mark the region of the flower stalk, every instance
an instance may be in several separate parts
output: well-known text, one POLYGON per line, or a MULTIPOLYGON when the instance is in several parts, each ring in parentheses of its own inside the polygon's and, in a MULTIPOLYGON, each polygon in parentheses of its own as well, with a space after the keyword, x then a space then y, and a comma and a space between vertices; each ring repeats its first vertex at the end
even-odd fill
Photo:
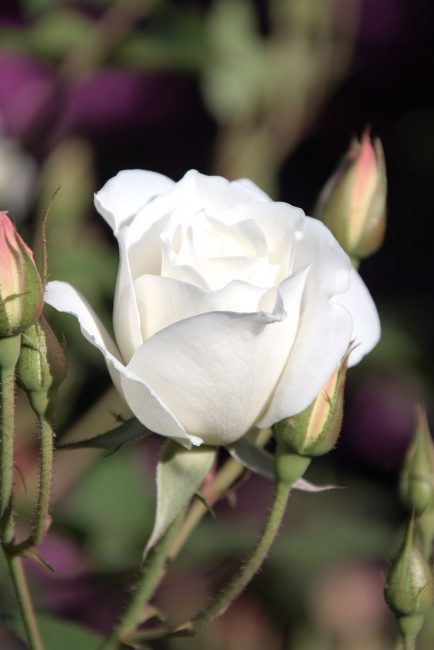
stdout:
POLYGON ((189 622, 177 630, 194 633, 198 632, 217 617, 223 614, 249 583, 259 570, 267 556, 275 540, 282 523, 290 493, 291 485, 282 481, 277 481, 275 487, 274 499, 265 525, 255 547, 250 556, 241 566, 229 583, 211 603, 211 604, 189 622))
POLYGON ((13 556, 8 549, 14 538, 14 525, 12 507, 13 467, 15 415, 14 411, 15 391, 15 367, 19 356, 21 344, 21 335, 14 336, 0 339, 0 380, 1 400, 0 404, 1 448, 0 493, 1 521, 1 539, 2 547, 8 566, 21 615, 31 650, 43 650, 43 643, 40 635, 32 602, 20 556, 13 556))
POLYGON ((122 644, 125 638, 137 629, 142 621, 142 617, 146 606, 158 585, 167 562, 168 553, 172 543, 184 516, 183 511, 171 525, 158 544, 153 548, 147 561, 142 568, 141 573, 137 581, 136 588, 132 598, 114 629, 104 645, 102 650, 117 650, 122 644))
POLYGON ((3 534, 10 511, 12 495, 13 479, 14 430, 14 387, 15 367, 19 356, 21 344, 21 335, 4 338, 0 338, 0 377, 1 399, 1 445, 0 498, 0 519, 2 531, 2 540, 5 541, 3 534))

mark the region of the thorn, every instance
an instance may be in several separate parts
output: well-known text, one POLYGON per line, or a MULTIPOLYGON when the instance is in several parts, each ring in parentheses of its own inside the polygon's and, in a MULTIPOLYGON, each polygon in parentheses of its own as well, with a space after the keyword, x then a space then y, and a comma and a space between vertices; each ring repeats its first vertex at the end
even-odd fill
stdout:
POLYGON ((27 488, 24 476, 19 466, 15 464, 13 466, 19 477, 23 486, 25 492, 27 495, 27 488))

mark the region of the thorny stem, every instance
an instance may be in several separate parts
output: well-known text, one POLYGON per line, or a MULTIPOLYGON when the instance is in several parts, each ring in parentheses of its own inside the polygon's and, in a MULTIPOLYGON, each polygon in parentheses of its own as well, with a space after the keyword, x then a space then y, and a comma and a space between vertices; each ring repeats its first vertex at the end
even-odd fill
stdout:
POLYGON ((39 631, 32 601, 21 559, 19 556, 10 556, 5 552, 7 561, 23 623, 31 650, 44 650, 44 646, 39 631))
POLYGON ((38 499, 31 533, 28 538, 18 544, 12 545, 9 550, 11 554, 16 555, 21 554, 28 549, 38 545, 42 540, 46 532, 49 513, 52 484, 53 454, 53 430, 49 421, 42 413, 39 417, 40 435, 40 478, 38 499))
POLYGON ((169 528, 164 536, 151 552, 149 558, 145 563, 139 576, 133 596, 107 641, 103 646, 103 650, 116 650, 120 647, 125 637, 132 632, 139 626, 143 619, 143 614, 144 610, 156 588, 163 570, 167 561, 168 552, 185 512, 182 512, 169 528))
POLYGON ((43 645, 38 628, 33 606, 25 575, 20 557, 9 555, 8 548, 14 537, 14 527, 12 507, 14 431, 15 425, 14 409, 15 397, 14 373, 21 346, 21 336, 0 339, 0 388, 1 392, 0 411, 1 443, 0 486, 1 530, 1 544, 9 569, 22 619, 31 650, 43 650, 43 645))
POLYGON ((281 526, 290 492, 291 485, 281 482, 276 482, 274 497, 268 518, 256 545, 249 558, 241 564, 240 568, 228 584, 213 601, 185 627, 193 632, 197 632, 224 612, 243 590, 259 570, 268 554, 281 526))

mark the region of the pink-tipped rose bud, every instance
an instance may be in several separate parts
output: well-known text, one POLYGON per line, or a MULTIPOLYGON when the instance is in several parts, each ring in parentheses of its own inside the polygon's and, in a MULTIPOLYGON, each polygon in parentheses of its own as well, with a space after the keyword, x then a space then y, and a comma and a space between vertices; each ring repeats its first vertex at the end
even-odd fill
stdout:
POLYGON ((332 373, 323 389, 309 406, 302 412, 294 417, 288 418, 274 425, 273 431, 277 439, 293 452, 303 456, 313 457, 325 454, 335 446, 342 426, 344 390, 349 355, 352 349, 350 348, 337 369, 332 373))
POLYGON ((321 219, 330 230, 352 259, 361 259, 374 253, 383 243, 386 223, 386 206, 387 184, 384 154, 380 140, 377 138, 372 142, 369 134, 366 130, 360 141, 354 140, 340 165, 328 181, 321 192, 315 212, 317 217, 321 219))
POLYGON ((17 233, 13 224, 6 212, 0 212, 0 338, 13 336, 22 332, 37 320, 42 310, 43 302, 43 284, 35 265, 32 252, 17 233))

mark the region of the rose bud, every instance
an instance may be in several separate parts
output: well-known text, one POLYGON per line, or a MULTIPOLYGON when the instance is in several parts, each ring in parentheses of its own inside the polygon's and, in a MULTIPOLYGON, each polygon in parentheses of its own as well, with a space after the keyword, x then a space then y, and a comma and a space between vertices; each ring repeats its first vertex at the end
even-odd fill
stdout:
POLYGON ((422 627, 425 615, 434 603, 434 582, 431 568, 416 544, 414 529, 415 525, 414 516, 412 516, 408 526, 404 543, 394 562, 386 579, 385 590, 385 599, 391 610, 396 614, 401 633, 406 642, 414 642, 422 627))
POLYGON ((273 431, 277 439, 285 444, 287 448, 300 455, 311 457, 325 454, 335 446, 342 426, 344 390, 346 375, 351 348, 349 348, 340 365, 330 376, 325 386, 312 403, 300 414, 282 421, 273 426, 273 431))
POLYGON ((43 416, 47 414, 53 409, 58 387, 64 379, 66 374, 66 362, 63 350, 54 333, 45 319, 41 319, 29 327, 23 335, 20 355, 16 367, 16 374, 18 383, 27 394, 32 407, 36 414, 43 416))
POLYGON ((417 418, 416 427, 413 440, 407 452, 404 462, 400 480, 400 493, 401 499, 404 504, 410 511, 415 510, 417 514, 421 514, 430 506, 434 503, 434 446, 428 426, 425 410, 421 407, 418 407, 416 416, 417 418))
POLYGON ((0 212, 0 338, 15 336, 22 332, 38 319, 42 309, 43 301, 43 285, 35 265, 32 252, 17 233, 6 212, 0 212))
POLYGON ((354 139, 343 160, 326 184, 321 192, 315 212, 316 216, 327 225, 346 252, 354 259, 361 259, 374 253, 383 244, 386 222, 386 205, 387 183, 383 149, 380 141, 377 137, 372 144, 368 131, 365 131, 360 142, 354 139))

